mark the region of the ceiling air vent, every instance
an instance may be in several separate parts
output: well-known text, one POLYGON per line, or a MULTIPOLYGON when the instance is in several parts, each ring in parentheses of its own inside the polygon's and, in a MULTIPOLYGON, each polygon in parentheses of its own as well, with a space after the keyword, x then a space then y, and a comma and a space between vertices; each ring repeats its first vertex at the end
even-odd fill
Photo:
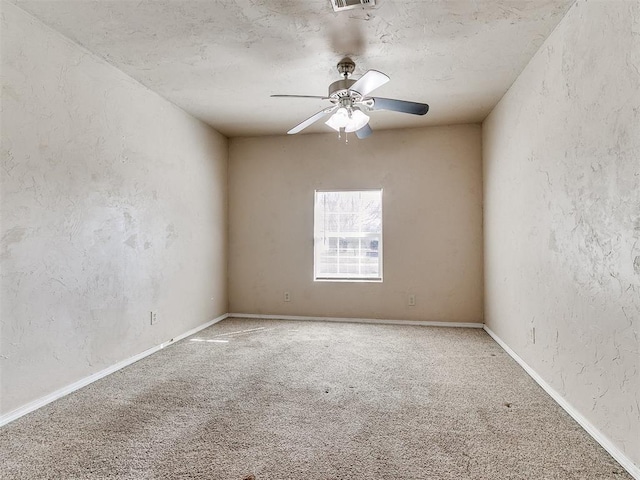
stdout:
POLYGON ((341 11, 348 10, 360 7, 370 7, 375 6, 375 0, 330 0, 334 11, 338 12, 341 11))

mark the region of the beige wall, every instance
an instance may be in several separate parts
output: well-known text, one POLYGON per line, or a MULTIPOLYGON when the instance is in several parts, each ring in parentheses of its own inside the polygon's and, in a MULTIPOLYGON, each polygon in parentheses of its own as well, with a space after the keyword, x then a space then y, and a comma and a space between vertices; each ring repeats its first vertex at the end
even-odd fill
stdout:
POLYGON ((231 312, 248 313, 462 322, 482 322, 481 129, 479 125, 457 126, 375 132, 369 139, 358 141, 353 135, 347 145, 332 134, 250 138, 230 139, 229 193, 230 197, 230 222, 229 295, 231 312), (384 281, 380 283, 313 282, 313 206, 315 189, 355 189, 383 188, 384 281), (407 306, 409 294, 416 294, 417 306, 407 306), (291 293, 291 303, 282 301, 285 290, 291 293))
POLYGON ((547 382, 633 461, 640 467, 640 363, 639 342, 640 320, 640 98, 640 4, 636 1, 588 1, 578 0, 483 125, 485 215, 485 320, 490 327, 547 382), (535 327, 535 344, 530 333, 535 327))
POLYGON ((7 3, 2 2, 2 156, 1 181, 2 217, 1 274, 0 413, 5 413, 184 332, 227 311, 226 272, 226 139, 120 72, 7 3), (158 325, 149 326, 150 310, 158 311, 158 325))

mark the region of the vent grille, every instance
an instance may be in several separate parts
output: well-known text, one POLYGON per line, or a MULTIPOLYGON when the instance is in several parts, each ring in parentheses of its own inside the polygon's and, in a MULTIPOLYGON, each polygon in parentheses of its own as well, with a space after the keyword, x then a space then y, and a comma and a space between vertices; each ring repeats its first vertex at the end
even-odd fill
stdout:
POLYGON ((362 8, 375 6, 375 0, 330 0, 334 11, 338 12, 341 11, 348 10, 360 7, 362 8))

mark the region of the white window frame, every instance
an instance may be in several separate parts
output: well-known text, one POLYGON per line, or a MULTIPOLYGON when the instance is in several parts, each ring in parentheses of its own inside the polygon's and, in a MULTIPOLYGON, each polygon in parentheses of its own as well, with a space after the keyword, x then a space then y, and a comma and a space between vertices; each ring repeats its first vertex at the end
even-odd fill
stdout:
MULTIPOLYGON (((313 276, 314 281, 319 282, 360 282, 379 283, 383 282, 383 239, 384 223, 383 214, 384 210, 383 205, 383 188, 364 189, 337 189, 315 190, 314 199, 314 216, 313 220, 314 226, 314 234, 313 247, 314 253, 313 276), (369 235, 378 239, 378 257, 379 275, 374 277, 347 277, 319 276, 317 270, 319 263, 318 257, 321 251, 317 248, 317 243, 324 240, 325 236, 322 235, 321 230, 317 224, 317 212, 316 207, 318 203, 318 195, 324 193, 341 193, 344 192, 380 192, 380 210, 381 230, 379 234, 369 235)), ((362 235, 351 235, 360 238, 367 238, 366 234, 362 235)))

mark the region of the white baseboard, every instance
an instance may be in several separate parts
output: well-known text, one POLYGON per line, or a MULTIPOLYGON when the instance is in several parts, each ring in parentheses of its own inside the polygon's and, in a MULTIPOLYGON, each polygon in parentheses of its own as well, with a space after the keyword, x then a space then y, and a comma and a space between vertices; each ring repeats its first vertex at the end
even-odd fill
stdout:
POLYGON ((349 323, 383 324, 394 325, 428 326, 443 327, 474 328, 484 328, 484 323, 460 322, 446 322, 428 321, 406 320, 377 319, 338 317, 295 316, 287 315, 269 315, 257 314, 235 313, 230 313, 228 317, 235 318, 266 319, 287 320, 312 321, 338 322, 349 323))
POLYGON ((0 416, 0 427, 9 423, 27 414, 52 402, 92 383, 104 377, 136 362, 182 339, 192 335, 199 331, 227 318, 229 314, 224 314, 216 318, 167 341, 162 343, 95 373, 20 407, 12 411, 0 416))
POLYGON ((611 441, 577 410, 561 395, 556 391, 531 367, 493 332, 485 324, 484 329, 539 385, 590 435, 632 476, 637 480, 640 480, 640 468, 611 442, 611 441))

